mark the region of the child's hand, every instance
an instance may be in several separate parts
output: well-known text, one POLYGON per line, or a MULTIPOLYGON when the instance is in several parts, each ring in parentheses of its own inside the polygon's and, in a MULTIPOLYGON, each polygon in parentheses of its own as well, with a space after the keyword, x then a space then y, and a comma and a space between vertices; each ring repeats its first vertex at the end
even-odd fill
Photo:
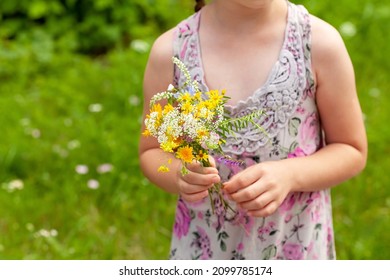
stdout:
POLYGON ((277 162, 266 162, 255 165, 248 168, 232 177, 229 181, 224 184, 223 190, 243 209, 247 210, 250 216, 265 217, 274 213, 284 200, 292 187, 293 179, 293 174, 291 171, 283 161, 277 162))
POLYGON ((208 189, 214 184, 220 182, 220 178, 218 174, 218 171, 215 167, 215 162, 211 156, 209 159, 212 167, 204 167, 198 162, 194 162, 185 166, 188 168, 188 174, 182 175, 180 169, 178 172, 178 185, 180 194, 183 199, 189 202, 195 202, 200 200, 208 196, 208 189))

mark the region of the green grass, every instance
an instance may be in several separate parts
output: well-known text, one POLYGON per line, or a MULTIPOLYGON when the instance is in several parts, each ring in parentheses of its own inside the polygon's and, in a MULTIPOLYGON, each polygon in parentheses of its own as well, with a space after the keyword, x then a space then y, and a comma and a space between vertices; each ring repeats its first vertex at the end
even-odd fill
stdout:
POLYGON ((166 257, 166 245, 169 241, 173 210, 169 205, 173 198, 151 186, 142 176, 138 166, 137 149, 141 110, 141 88, 142 74, 147 54, 137 53, 132 50, 122 51, 118 50, 104 58, 95 60, 77 56, 64 54, 44 65, 38 65, 33 55, 24 57, 26 64, 34 63, 40 67, 22 75, 17 74, 26 65, 22 65, 7 77, 3 76, 0 86, 1 128, 0 165, 0 258, 15 259, 102 259, 166 257), (16 179, 22 180, 25 187, 21 190, 8 191, 8 183, 16 179), (40 229, 55 230, 59 233, 55 237, 44 238, 37 235, 40 229), (98 165, 110 163, 113 167, 111 172, 101 174, 96 171, 98 165), (89 173, 82 175, 74 171, 77 165, 88 165, 89 173), (99 180, 99 189, 88 189, 87 182, 91 179, 99 180))
MULTIPOLYGON (((39 41, 24 45, 0 44, 0 259, 167 259, 176 198, 165 193, 149 183, 141 174, 137 157, 138 137, 141 122, 142 76, 148 53, 131 49, 115 49, 106 56, 94 59, 74 54, 57 52, 39 41), (113 166, 112 171, 101 174, 95 169, 106 162, 113 166), (23 182, 23 188, 9 191, 9 182, 19 179, 23 182), (90 169, 87 174, 78 174, 74 169, 79 165, 86 165, 90 169), (100 184, 97 189, 88 188, 89 179, 96 179, 100 184)), ((387 92, 390 87, 388 76, 390 65, 388 40, 390 29, 390 5, 380 1, 358 1, 342 0, 336 5, 314 1, 302 1, 312 11, 339 28, 348 21, 357 30, 355 35, 343 34, 355 67, 359 95, 364 113, 369 143, 369 161, 363 173, 333 190, 334 221, 338 259, 390 259, 390 214, 390 158, 390 136, 389 115, 390 97, 387 92)))

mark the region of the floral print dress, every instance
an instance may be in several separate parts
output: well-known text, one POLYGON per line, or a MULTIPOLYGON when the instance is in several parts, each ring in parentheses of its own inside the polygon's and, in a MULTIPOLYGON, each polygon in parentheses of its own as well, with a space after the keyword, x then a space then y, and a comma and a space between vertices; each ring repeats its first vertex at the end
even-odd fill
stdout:
MULTIPOLYGON (((211 207, 209 197, 198 203, 190 203, 178 198, 169 259, 335 259, 330 191, 325 190, 316 192, 300 192, 290 193, 276 212, 272 215, 265 218, 249 217, 241 210, 225 211, 217 196, 214 213, 211 207)), ((273 67, 265 84, 246 99, 234 106, 228 105, 226 109, 235 117, 245 115, 263 108, 267 112, 256 121, 266 130, 265 134, 251 124, 229 139, 223 148, 224 153, 237 160, 240 164, 231 165, 220 162, 218 166, 221 178, 225 181, 244 168, 261 162, 279 160, 294 157, 303 157, 314 153, 323 146, 322 132, 315 100, 315 85, 311 68, 310 39, 311 31, 309 14, 303 6, 288 3, 288 17, 284 42, 277 61, 273 67)), ((174 43, 174 54, 186 64, 193 78, 199 82, 202 90, 208 90, 205 81, 198 35, 201 11, 180 23, 175 30, 174 43)), ((173 79, 178 86, 186 80, 176 68, 173 79)), ((234 206, 234 201, 229 201, 230 205, 234 206)))

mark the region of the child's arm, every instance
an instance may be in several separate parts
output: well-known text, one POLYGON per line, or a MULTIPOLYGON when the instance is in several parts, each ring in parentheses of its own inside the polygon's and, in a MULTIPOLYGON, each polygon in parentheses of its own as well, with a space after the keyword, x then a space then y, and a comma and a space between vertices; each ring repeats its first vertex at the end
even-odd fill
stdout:
MULTIPOLYGON (((181 162, 170 154, 163 152, 159 147, 157 140, 153 137, 147 137, 141 136, 139 147, 139 156, 141 168, 145 176, 154 184, 171 193, 180 193, 185 200, 192 201, 200 200, 208 195, 207 189, 213 184, 220 181, 217 169, 213 167, 204 168, 195 163, 187 166, 189 173, 183 177, 181 174, 181 162), (166 173, 158 173, 156 169, 163 164, 167 165, 171 170, 166 173), (168 159, 173 161, 168 165, 168 159)), ((149 112, 149 103, 154 94, 165 91, 169 84, 173 83, 172 40, 172 30, 159 37, 153 45, 144 75, 144 98, 143 121, 149 112)), ((144 123, 141 130, 146 129, 144 123)))
POLYGON ((326 146, 314 154, 306 157, 286 159, 281 161, 261 163, 245 170, 235 176, 225 184, 224 190, 237 202, 253 216, 266 216, 272 214, 280 205, 289 192, 300 191, 306 192, 316 191, 334 186, 358 174, 365 167, 367 154, 367 140, 361 110, 356 91, 353 67, 351 61, 341 37, 335 29, 318 18, 312 17, 312 63, 317 83, 316 100, 319 111, 321 123, 325 133, 326 146))

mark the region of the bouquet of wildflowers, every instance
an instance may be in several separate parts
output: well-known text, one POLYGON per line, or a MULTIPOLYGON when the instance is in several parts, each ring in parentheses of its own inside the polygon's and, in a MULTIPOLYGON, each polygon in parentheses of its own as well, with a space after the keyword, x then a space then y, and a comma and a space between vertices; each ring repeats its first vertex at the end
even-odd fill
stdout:
MULTIPOLYGON (((181 171, 183 175, 188 172, 186 164, 198 161, 205 167, 211 166, 209 160, 209 154, 212 152, 222 155, 221 145, 225 142, 227 135, 236 131, 251 122, 263 112, 260 111, 244 117, 232 119, 225 113, 224 106, 229 98, 225 95, 225 91, 213 90, 206 92, 200 92, 197 81, 191 79, 190 73, 184 64, 177 58, 173 56, 172 60, 184 74, 186 78, 184 85, 180 89, 170 85, 166 91, 154 95, 150 102, 150 114, 146 116, 145 123, 146 128, 142 135, 156 137, 161 149, 166 152, 171 153, 183 162, 181 171), (165 101, 166 105, 162 106, 159 101, 165 101)), ((213 193, 217 194, 225 209, 230 208, 221 191, 221 182, 209 189, 209 194, 213 211, 214 207, 213 193)), ((158 169, 159 172, 169 172, 168 162, 166 165, 161 165, 158 169)))

